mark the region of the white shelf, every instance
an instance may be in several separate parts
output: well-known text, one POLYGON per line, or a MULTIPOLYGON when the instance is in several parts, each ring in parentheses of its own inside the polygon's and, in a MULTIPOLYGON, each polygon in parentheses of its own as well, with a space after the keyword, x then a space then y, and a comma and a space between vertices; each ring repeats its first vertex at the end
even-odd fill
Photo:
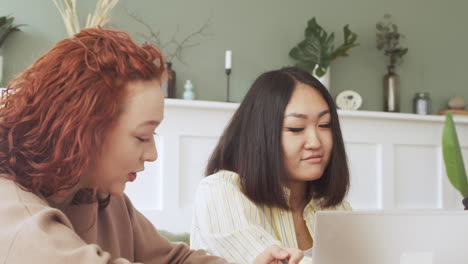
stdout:
MULTIPOLYGON (((444 122, 445 118, 443 115, 420 115, 408 113, 394 113, 373 111, 349 110, 337 110, 340 117, 362 118, 369 119, 378 119, 401 120, 415 121, 432 122, 444 122)), ((239 103, 212 101, 193 100, 171 99, 165 98, 165 105, 169 107, 190 108, 196 109, 225 110, 235 110, 239 105, 239 103)), ((454 116, 455 121, 458 123, 464 123, 468 124, 468 117, 462 116, 454 116)))
POLYGON ((165 105, 171 107, 189 108, 200 109, 211 109, 236 110, 239 105, 239 103, 224 102, 214 101, 190 100, 176 99, 170 99, 166 98, 165 101, 165 105))

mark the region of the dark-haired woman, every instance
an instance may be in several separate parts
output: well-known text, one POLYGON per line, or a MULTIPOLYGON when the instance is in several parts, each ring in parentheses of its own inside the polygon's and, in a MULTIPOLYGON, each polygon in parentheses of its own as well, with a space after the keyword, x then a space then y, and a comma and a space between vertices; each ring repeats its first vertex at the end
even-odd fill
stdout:
POLYGON ((205 249, 216 255, 223 255, 230 261, 238 263, 248 263, 260 252, 269 246, 275 244, 303 250, 306 256, 311 256, 313 241, 314 213, 319 210, 351 210, 350 205, 344 199, 349 187, 349 174, 345 150, 336 109, 331 96, 322 84, 311 75, 298 69, 291 67, 265 73, 258 77, 246 95, 220 139, 210 159, 206 169, 207 177, 203 179, 197 191, 191 237, 191 247, 199 249, 205 249))

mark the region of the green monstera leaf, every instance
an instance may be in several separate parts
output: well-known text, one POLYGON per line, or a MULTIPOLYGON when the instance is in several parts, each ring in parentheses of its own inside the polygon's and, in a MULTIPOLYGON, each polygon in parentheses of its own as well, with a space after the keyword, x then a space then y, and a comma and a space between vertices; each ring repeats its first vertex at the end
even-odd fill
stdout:
POLYGON ((443 131, 442 144, 443 156, 445 164, 446 170, 447 175, 452 185, 460 192, 463 197, 468 197, 468 180, 465 168, 462 154, 452 114, 449 110, 446 114, 445 124, 443 131))
POLYGON ((344 43, 333 52, 331 56, 331 60, 333 60, 338 57, 342 56, 343 57, 349 56, 348 51, 352 48, 359 45, 356 42, 357 38, 357 34, 352 32, 349 28, 349 25, 346 25, 343 30, 344 36, 344 43))
POLYGON ((297 67, 320 77, 324 75, 332 60, 333 60, 341 56, 348 56, 348 50, 358 45, 356 42, 358 36, 350 30, 348 24, 344 28, 344 43, 336 49, 334 47, 334 43, 335 37, 334 33, 329 34, 319 25, 314 17, 308 21, 308 24, 304 34, 306 38, 289 51, 289 56, 297 61, 296 66, 297 67))

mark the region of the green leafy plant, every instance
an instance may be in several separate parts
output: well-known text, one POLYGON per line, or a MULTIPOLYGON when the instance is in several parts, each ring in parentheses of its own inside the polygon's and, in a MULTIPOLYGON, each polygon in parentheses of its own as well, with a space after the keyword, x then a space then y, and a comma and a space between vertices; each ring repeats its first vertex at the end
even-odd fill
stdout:
POLYGON ((319 77, 323 76, 332 61, 337 58, 348 56, 348 51, 352 48, 359 45, 356 41, 357 39, 357 34, 352 32, 349 28, 349 25, 344 26, 343 30, 344 38, 344 42, 339 47, 335 49, 334 44, 335 38, 334 33, 329 34, 319 25, 314 17, 308 21, 307 27, 305 30, 305 39, 298 44, 297 46, 290 50, 289 55, 291 57, 297 61, 296 67, 297 67, 306 71, 314 74, 319 77))
POLYGON ((24 26, 23 24, 18 25, 14 25, 13 23, 14 21, 14 17, 8 16, 1 16, 0 19, 0 47, 2 47, 6 39, 12 32, 20 30, 19 29, 19 27, 24 26))
POLYGON ((451 183, 461 194, 464 198, 463 202, 466 210, 468 210, 468 180, 465 168, 462 154, 452 114, 449 110, 446 114, 445 124, 443 129, 442 144, 443 156, 447 175, 451 183))
POLYGON ((384 54, 389 57, 389 63, 388 68, 394 69, 396 65, 402 62, 402 57, 408 52, 408 48, 404 48, 400 46, 400 40, 404 38, 404 36, 398 32, 398 26, 392 22, 390 14, 385 14, 384 19, 376 24, 377 34, 376 33, 377 41, 377 50, 384 50, 384 54))

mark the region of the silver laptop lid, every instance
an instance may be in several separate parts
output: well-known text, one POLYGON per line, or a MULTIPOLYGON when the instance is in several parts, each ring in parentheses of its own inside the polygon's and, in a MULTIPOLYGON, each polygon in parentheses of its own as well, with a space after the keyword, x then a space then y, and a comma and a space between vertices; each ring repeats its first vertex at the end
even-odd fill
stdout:
POLYGON ((372 212, 358 211, 352 212, 324 211, 316 214, 313 254, 313 264, 451 264, 468 264, 468 211, 463 211, 454 212, 450 211, 379 212, 372 212))

